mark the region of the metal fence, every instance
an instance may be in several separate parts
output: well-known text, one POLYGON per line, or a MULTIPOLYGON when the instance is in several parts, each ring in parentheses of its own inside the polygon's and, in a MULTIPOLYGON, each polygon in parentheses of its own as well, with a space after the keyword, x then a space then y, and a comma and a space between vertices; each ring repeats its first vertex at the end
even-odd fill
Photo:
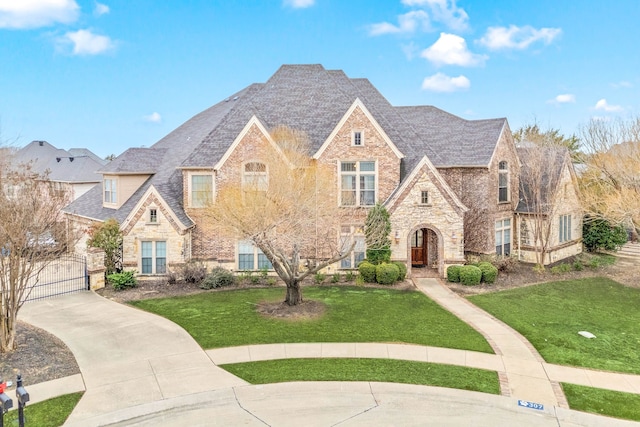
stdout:
POLYGON ((89 277, 87 271, 86 257, 75 254, 64 254, 59 258, 45 266, 39 275, 37 280, 33 280, 27 297, 24 301, 33 301, 81 291, 89 290, 89 277))

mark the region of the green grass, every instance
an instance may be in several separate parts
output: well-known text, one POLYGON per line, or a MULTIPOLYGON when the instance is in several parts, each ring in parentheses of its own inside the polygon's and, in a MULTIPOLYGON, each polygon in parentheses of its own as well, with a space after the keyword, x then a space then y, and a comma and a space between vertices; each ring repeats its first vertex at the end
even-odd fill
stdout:
MULTIPOLYGON (((52 427, 57 427, 62 425, 66 420, 82 396, 82 392, 64 395, 41 402, 33 404, 28 403, 24 409, 25 422, 25 426, 52 427)), ((4 422, 5 426, 18 426, 18 409, 11 411, 5 415, 4 422)), ((14 398, 14 407, 17 407, 17 402, 14 398)))
POLYGON ((293 381, 368 381, 401 383, 438 386, 496 394, 500 393, 498 373, 491 371, 457 366, 388 359, 338 359, 324 358, 322 359, 289 359, 221 365, 224 369, 252 384, 262 384, 293 381))
POLYGON ((190 333, 203 348, 214 348, 252 344, 314 342, 386 342, 409 343, 492 353, 491 347, 480 334, 419 292, 355 287, 304 287, 304 298, 322 301, 327 307, 326 313, 319 319, 296 321, 264 318, 256 312, 256 304, 262 301, 281 301, 284 297, 284 288, 236 290, 206 293, 175 298, 145 300, 131 303, 136 306, 163 316, 178 324, 190 333))
POLYGON ((640 289, 626 287, 606 278, 589 278, 585 279, 548 283, 494 293, 468 297, 472 302, 508 324, 525 336, 548 362, 552 363, 621 372, 640 374, 640 309, 640 289), (596 339, 588 339, 578 335, 578 331, 587 331, 596 335, 596 339))
POLYGON ((619 418, 640 421, 640 395, 636 394, 600 389, 572 384, 561 383, 571 409, 619 418))

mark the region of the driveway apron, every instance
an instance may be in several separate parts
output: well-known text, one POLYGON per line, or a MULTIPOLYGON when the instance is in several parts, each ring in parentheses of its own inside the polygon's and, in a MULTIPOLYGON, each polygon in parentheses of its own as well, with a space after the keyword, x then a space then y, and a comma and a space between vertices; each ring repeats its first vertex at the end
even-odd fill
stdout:
POLYGON ((105 299, 91 292, 83 292, 58 298, 25 304, 20 311, 20 319, 50 332, 65 342, 76 358, 87 390, 67 422, 75 422, 143 404, 201 392, 228 388, 248 384, 242 380, 217 367, 189 334, 179 326, 161 317, 105 299))

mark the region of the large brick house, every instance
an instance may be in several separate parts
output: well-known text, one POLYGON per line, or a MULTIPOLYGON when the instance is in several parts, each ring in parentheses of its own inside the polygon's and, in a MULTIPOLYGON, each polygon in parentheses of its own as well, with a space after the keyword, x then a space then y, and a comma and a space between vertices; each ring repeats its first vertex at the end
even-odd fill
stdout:
MULTIPOLYGON (((340 70, 326 70, 320 65, 284 65, 265 83, 253 84, 193 117, 149 148, 131 148, 102 169, 103 185, 93 189, 67 207, 68 216, 77 224, 116 218, 124 234, 123 264, 145 275, 162 274, 169 265, 197 259, 236 270, 257 269, 267 264, 260 251, 246 242, 221 239, 206 219, 206 203, 215 202, 216 190, 231 182, 244 179, 268 179, 268 168, 256 157, 258 148, 270 142, 269 130, 282 126, 304 133, 312 143, 309 156, 335 170, 336 203, 367 208, 378 202, 385 204, 391 214, 392 230, 392 259, 407 262, 410 275, 412 266, 427 266, 444 275, 447 265, 463 263, 465 252, 515 254, 516 209, 518 205, 520 163, 506 118, 467 121, 431 106, 393 107, 367 79, 351 79, 340 70), (341 194, 352 194, 348 203, 341 199, 341 194)), ((362 256, 363 247, 359 244, 354 254, 334 268, 352 268, 362 256)), ((577 231, 570 235, 577 244, 581 238, 577 231)))

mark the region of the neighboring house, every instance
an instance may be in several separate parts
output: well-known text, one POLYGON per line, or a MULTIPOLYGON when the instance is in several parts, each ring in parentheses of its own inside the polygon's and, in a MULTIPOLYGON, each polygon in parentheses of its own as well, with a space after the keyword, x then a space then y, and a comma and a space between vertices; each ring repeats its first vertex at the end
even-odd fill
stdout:
POLYGON ((98 174, 97 170, 103 167, 108 162, 100 158, 87 149, 74 148, 67 150, 57 148, 45 141, 33 141, 14 153, 11 158, 12 164, 17 166, 28 164, 32 172, 38 175, 47 177, 48 181, 60 191, 68 192, 71 200, 75 200, 93 187, 102 182, 102 175, 98 174))
MULTIPOLYGON (((102 186, 95 187, 67 207, 70 220, 85 228, 90 222, 116 218, 124 234, 123 257, 125 267, 138 270, 143 275, 164 274, 169 265, 197 259, 236 270, 256 269, 268 265, 263 254, 251 244, 221 238, 206 217, 206 205, 215 201, 216 190, 231 182, 268 182, 269 167, 259 157, 258 148, 272 146, 269 130, 282 126, 305 133, 311 141, 311 156, 318 162, 330 165, 335 172, 335 201, 346 208, 372 206, 378 201, 387 205, 392 221, 392 258, 407 263, 411 275, 411 267, 433 267, 443 276, 448 265, 464 263, 465 251, 511 255, 518 198, 520 164, 507 119, 465 120, 431 106, 393 107, 367 79, 350 79, 340 70, 326 70, 320 65, 284 65, 265 83, 251 85, 195 116, 149 148, 130 148, 101 170, 102 186)), ((353 268, 364 255, 364 236, 356 235, 356 251, 335 268, 353 268)), ((345 234, 361 228, 362 222, 342 225, 345 234)))
POLYGON ((533 230, 537 227, 550 230, 543 264, 548 265, 582 252, 582 226, 583 212, 577 190, 576 173, 568 150, 558 149, 544 149, 531 144, 517 147, 518 154, 523 166, 521 175, 532 174, 535 178, 530 180, 525 178, 521 179, 519 203, 516 210, 516 216, 518 228, 515 238, 520 261, 536 263, 536 245, 539 249, 543 243, 536 244, 533 230), (543 190, 536 196, 536 189, 530 188, 537 185, 543 190))

